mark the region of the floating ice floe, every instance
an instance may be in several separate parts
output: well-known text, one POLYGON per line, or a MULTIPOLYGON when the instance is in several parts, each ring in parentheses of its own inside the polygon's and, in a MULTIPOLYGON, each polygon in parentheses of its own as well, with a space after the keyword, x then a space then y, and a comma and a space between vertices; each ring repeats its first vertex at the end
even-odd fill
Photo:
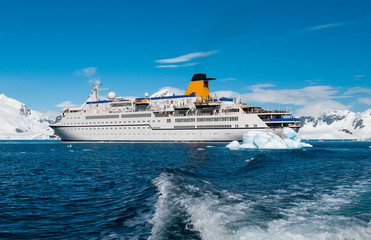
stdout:
POLYGON ((271 132, 261 131, 250 131, 242 136, 243 143, 241 145, 238 141, 234 141, 225 146, 230 149, 250 148, 269 149, 294 149, 306 147, 312 147, 312 145, 303 142, 298 138, 296 132, 290 128, 283 128, 283 134, 286 138, 282 138, 275 134, 271 132))

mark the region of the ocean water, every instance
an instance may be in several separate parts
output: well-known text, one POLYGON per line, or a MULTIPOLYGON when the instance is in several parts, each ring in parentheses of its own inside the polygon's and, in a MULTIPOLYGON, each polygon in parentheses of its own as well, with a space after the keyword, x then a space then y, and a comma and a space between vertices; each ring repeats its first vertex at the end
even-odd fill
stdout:
POLYGON ((312 148, 289 150, 231 150, 224 148, 225 144, 145 143, 70 143, 52 141, 0 141, 0 239, 288 239, 371 239, 371 147, 371 142, 311 142, 312 148))

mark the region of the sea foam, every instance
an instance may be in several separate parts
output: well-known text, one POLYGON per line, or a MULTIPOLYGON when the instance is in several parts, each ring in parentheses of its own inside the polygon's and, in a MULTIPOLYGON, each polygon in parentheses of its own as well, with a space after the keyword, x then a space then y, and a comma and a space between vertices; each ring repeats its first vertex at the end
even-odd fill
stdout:
POLYGON ((271 132, 263 131, 250 131, 242 136, 243 143, 241 145, 238 141, 234 141, 225 146, 230 149, 238 149, 245 148, 243 149, 249 148, 249 149, 253 148, 266 149, 296 149, 306 147, 313 147, 310 144, 302 142, 297 136, 296 132, 290 128, 283 128, 283 134, 286 138, 282 138, 275 134, 271 132))
MULTIPOLYGON (((371 222, 366 223, 350 215, 345 217, 342 213, 342 208, 353 201, 353 195, 361 197, 370 181, 366 181, 351 186, 341 186, 329 192, 316 195, 311 199, 296 200, 283 207, 282 203, 289 193, 281 192, 272 196, 256 195, 244 195, 222 190, 213 189, 211 185, 194 185, 174 174, 163 173, 153 182, 159 191, 155 213, 151 223, 153 225, 152 234, 148 239, 162 239, 167 231, 171 231, 174 217, 183 214, 190 230, 198 234, 201 239, 211 240, 220 239, 226 240, 271 239, 287 239, 291 240, 302 239, 342 239, 367 239, 371 230, 371 222), (267 213, 262 206, 275 206, 273 213, 267 213)), ((299 187, 298 191, 305 191, 299 187)))

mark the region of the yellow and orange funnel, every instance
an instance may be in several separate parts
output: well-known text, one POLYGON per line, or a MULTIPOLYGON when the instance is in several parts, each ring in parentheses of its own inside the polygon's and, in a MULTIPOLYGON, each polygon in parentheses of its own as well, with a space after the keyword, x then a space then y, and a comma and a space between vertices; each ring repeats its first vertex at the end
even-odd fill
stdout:
POLYGON ((196 74, 194 74, 191 81, 188 86, 187 91, 186 89, 185 95, 196 95, 199 97, 208 98, 212 98, 209 93, 209 86, 208 81, 211 80, 215 80, 215 78, 206 78, 206 74, 200 73, 196 74))

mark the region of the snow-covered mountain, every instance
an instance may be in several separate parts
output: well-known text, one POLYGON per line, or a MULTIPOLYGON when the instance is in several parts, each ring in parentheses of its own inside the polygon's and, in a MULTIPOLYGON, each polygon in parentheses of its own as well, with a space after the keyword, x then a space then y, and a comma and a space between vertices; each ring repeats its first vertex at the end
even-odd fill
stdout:
POLYGON ((158 97, 170 96, 177 95, 184 95, 185 91, 183 91, 183 90, 171 87, 166 87, 162 88, 157 92, 153 94, 150 96, 151 98, 158 97))
POLYGON ((49 121, 47 117, 43 114, 29 108, 24 104, 14 99, 7 97, 3 94, 0 94, 0 140, 6 140, 21 139, 25 140, 28 139, 49 139, 49 136, 54 134, 54 132, 49 126, 49 121))
POLYGON ((355 113, 348 110, 334 110, 322 115, 318 117, 302 117, 301 120, 302 127, 299 131, 299 136, 304 139, 371 139, 371 108, 363 112, 359 113, 355 113))

